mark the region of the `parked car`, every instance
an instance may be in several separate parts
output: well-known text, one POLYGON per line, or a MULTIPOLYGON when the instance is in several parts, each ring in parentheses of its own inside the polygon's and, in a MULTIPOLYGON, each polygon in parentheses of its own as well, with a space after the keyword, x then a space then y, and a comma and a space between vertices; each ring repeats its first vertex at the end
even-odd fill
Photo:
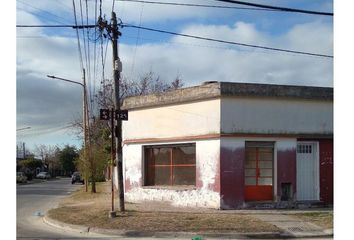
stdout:
POLYGON ((73 184, 77 182, 84 184, 84 179, 82 179, 80 173, 78 172, 74 172, 72 175, 71 179, 71 183, 73 184))
POLYGON ((43 179, 47 179, 51 178, 51 175, 47 172, 41 172, 37 174, 36 177, 36 178, 43 179))
POLYGON ((23 172, 17 172, 16 181, 18 183, 25 183, 27 182, 27 178, 23 172))

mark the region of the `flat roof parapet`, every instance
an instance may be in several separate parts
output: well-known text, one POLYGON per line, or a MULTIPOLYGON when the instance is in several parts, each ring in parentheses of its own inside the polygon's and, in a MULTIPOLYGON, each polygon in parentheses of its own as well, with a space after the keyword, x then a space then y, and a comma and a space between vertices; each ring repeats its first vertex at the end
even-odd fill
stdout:
POLYGON ((261 84, 251 83, 218 82, 203 83, 202 85, 174 90, 156 94, 152 94, 139 96, 129 97, 124 100, 122 108, 125 109, 132 109, 158 106, 188 102, 221 97, 235 97, 239 96, 244 97, 260 97, 283 98, 310 99, 319 100, 326 100, 333 101, 333 88, 325 87, 294 86, 288 85, 261 84))
POLYGON ((221 82, 221 96, 246 96, 253 97, 251 96, 260 97, 276 97, 293 98, 308 99, 329 100, 333 100, 333 88, 325 87, 300 86, 288 85, 261 84, 249 83, 239 83, 225 82, 221 82))

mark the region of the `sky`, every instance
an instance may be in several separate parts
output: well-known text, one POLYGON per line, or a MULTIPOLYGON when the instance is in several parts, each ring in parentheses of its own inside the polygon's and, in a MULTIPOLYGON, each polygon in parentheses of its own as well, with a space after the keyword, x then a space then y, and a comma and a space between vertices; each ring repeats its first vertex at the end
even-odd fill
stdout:
MULTIPOLYGON (((120 29, 122 35, 119 40, 119 55, 123 65, 122 75, 133 82, 150 70, 164 81, 172 81, 177 75, 183 80, 185 87, 199 85, 206 81, 242 82, 333 87, 333 59, 258 49, 177 36, 126 27, 120 29)), ((70 126, 74 122, 80 120, 82 115, 82 86, 48 78, 45 75, 53 75, 78 82, 82 81, 80 57, 76 32, 73 28, 16 28, 16 130, 16 142, 25 142, 28 149, 34 150, 36 145, 62 145, 69 144, 80 147, 82 140, 70 126)), ((162 5, 122 1, 114 1, 114 10, 122 23, 174 32, 248 44, 328 55, 333 55, 333 18, 328 16, 240 9, 227 9, 162 5)), ((106 38, 102 43, 94 29, 78 31, 84 68, 89 73, 87 77, 91 99, 99 92, 102 76, 112 79, 112 56, 111 45, 106 38)), ((75 25, 72 0, 57 1, 51 0, 16 0, 16 25, 75 25)), ((333 0, 254 0, 251 2, 286 7, 327 12, 333 12, 333 0)), ((99 1, 90 0, 83 1, 75 0, 76 15, 78 24, 95 24, 95 7, 99 16, 99 1)), ((210 0, 197 0, 189 1, 173 0, 164 2, 174 2, 239 7, 247 7, 210 0)), ((102 14, 109 22, 113 4, 113 0, 102 0, 102 14)))

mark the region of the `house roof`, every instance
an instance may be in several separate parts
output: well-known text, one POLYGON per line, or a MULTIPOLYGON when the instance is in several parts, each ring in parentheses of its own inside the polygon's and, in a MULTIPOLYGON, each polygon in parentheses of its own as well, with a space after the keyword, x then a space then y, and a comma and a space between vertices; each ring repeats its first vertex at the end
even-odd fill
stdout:
POLYGON ((314 100, 333 101, 333 88, 325 87, 302 86, 284 85, 264 84, 246 83, 224 82, 207 82, 202 85, 178 89, 162 93, 131 97, 126 98, 123 103, 122 109, 132 109, 181 103, 221 97, 256 97, 279 98, 302 99, 314 100))

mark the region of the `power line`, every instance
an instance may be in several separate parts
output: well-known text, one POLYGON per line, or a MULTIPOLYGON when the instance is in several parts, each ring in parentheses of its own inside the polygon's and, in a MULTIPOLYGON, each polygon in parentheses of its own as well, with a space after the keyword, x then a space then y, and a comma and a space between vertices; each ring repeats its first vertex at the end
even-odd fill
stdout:
MULTIPOLYGON (((82 53, 81 49, 80 40, 78 29, 77 27, 76 29, 76 34, 78 46, 79 55, 80 65, 81 68, 80 71, 83 69, 83 64, 82 53)), ((75 1, 73 0, 73 10, 75 23, 77 26, 77 19, 76 14, 75 1)))
MULTIPOLYGON (((96 67, 98 63, 96 55, 97 49, 97 41, 95 41, 94 44, 94 61, 93 65, 94 63, 93 76, 93 90, 92 95, 95 96, 95 90, 96 92, 95 86, 96 72, 97 74, 96 69, 96 67)), ((97 0, 95 0, 95 13, 94 18, 96 22, 97 20, 97 0)), ((97 28, 95 28, 95 33, 94 31, 95 40, 97 37, 97 28)), ((94 107, 94 101, 93 103, 93 109, 94 107)))
POLYGON ((229 9, 248 10, 268 11, 280 11, 278 10, 269 9, 255 8, 240 7, 226 6, 214 5, 196 4, 182 3, 172 2, 168 2, 152 1, 134 0, 116 0, 119 1, 123 2, 142 3, 154 4, 163 5, 182 6, 191 7, 197 7, 214 8, 229 9))
POLYGON ((282 7, 266 5, 240 1, 232 0, 214 0, 214 1, 230 3, 242 5, 257 7, 267 9, 280 10, 278 11, 294 12, 308 14, 322 15, 329 16, 333 16, 333 13, 325 12, 312 11, 308 10, 298 9, 282 7))
POLYGON ((21 25, 16 25, 16 27, 21 28, 72 28, 76 29, 89 28, 94 28, 98 26, 96 25, 27 25, 19 24, 21 25))
MULTIPOLYGON (((66 21, 68 20, 64 18, 50 12, 34 6, 28 3, 26 3, 20 0, 16 0, 21 3, 22 3, 22 4, 30 7, 34 9, 36 9, 40 11, 48 14, 53 16, 57 18, 58 18, 62 19, 66 21)), ((65 23, 55 20, 51 20, 62 24, 66 24, 65 23)), ((43 17, 42 15, 41 17, 43 17)))
POLYGON ((76 125, 75 124, 71 124, 69 125, 56 127, 41 129, 34 129, 24 132, 18 133, 16 134, 22 137, 27 137, 32 135, 36 135, 36 136, 40 135, 44 135, 53 133, 70 128, 72 128, 76 125))
MULTIPOLYGON (((135 65, 135 61, 136 57, 138 44, 140 36, 140 29, 138 29, 138 33, 136 39, 135 47, 134 49, 133 60, 131 70, 131 79, 133 78, 133 74, 135 65)), ((144 6, 144 4, 142 4, 140 15, 139 26, 140 27, 142 23, 142 18, 144 6)))
MULTIPOLYGON (((87 27, 86 31, 87 35, 87 46, 88 64, 88 87, 89 91, 90 109, 91 113, 93 109, 92 104, 92 86, 91 69, 91 56, 90 52, 89 35, 89 30, 87 27)), ((88 25, 89 18, 88 17, 89 14, 88 9, 88 5, 87 0, 85 0, 86 12, 86 24, 88 25)))
MULTIPOLYGON (((84 52, 86 67, 87 70, 88 68, 88 62, 87 53, 86 46, 85 33, 83 27, 82 29, 82 36, 83 40, 84 52)), ((81 21, 82 25, 84 25, 83 18, 82 6, 82 2, 81 0, 79 1, 80 3, 80 7, 81 21)))
POLYGON ((333 56, 329 55, 320 54, 307 52, 292 50, 276 48, 263 46, 248 44, 236 42, 228 41, 217 39, 209 38, 198 36, 186 34, 177 33, 169 31, 162 30, 144 27, 132 25, 130 24, 121 24, 121 27, 128 27, 146 30, 149 31, 157 32, 162 33, 174 35, 191 38, 203 40, 216 42, 229 44, 242 46, 269 50, 276 51, 292 53, 306 55, 315 56, 320 57, 333 58, 333 56))

